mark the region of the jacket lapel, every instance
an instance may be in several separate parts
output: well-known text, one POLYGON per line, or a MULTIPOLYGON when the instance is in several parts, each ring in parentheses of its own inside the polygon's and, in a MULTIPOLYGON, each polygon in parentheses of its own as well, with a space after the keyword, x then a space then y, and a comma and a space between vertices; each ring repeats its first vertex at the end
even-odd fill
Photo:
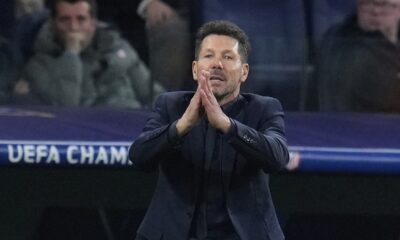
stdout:
MULTIPOLYGON (((221 145, 222 170, 223 174, 223 184, 225 193, 228 193, 229 188, 232 175, 235 170, 235 168, 237 157, 236 158, 237 152, 224 140, 221 145)), ((228 112, 226 112, 227 116, 231 118, 240 122, 245 123, 245 106, 247 101, 243 96, 239 95, 238 101, 232 109, 228 112)))
POLYGON ((194 181, 195 185, 193 190, 194 192, 194 199, 197 199, 197 196, 198 192, 194 190, 199 189, 201 180, 202 172, 202 167, 204 162, 205 150, 204 132, 203 127, 203 121, 201 121, 198 125, 193 128, 188 134, 187 138, 190 142, 189 143, 191 156, 189 156, 189 159, 192 159, 195 171, 194 172, 194 181))

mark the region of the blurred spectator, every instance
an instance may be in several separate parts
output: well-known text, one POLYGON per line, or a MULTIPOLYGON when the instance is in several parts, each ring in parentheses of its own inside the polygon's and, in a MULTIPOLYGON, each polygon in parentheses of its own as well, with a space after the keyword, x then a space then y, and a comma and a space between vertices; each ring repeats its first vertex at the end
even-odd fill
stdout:
MULTIPOLYGON (((153 93, 153 84, 150 79, 150 73, 136 52, 116 31, 105 24, 97 20, 97 3, 93 0, 54 0, 50 6, 51 19, 45 22, 39 32, 34 45, 34 55, 27 64, 23 77, 29 85, 25 89, 39 98, 40 102, 44 104, 66 106, 105 106, 137 108, 148 105, 152 101, 153 93)), ((163 90, 159 85, 155 85, 155 91, 159 93, 163 90)))
POLYGON ((99 18, 111 23, 118 27, 123 36, 137 49, 140 56, 149 66, 153 81, 161 83, 168 90, 175 90, 192 87, 194 86, 194 82, 186 79, 191 79, 191 62, 193 58, 191 35, 191 27, 193 15, 196 15, 190 13, 195 1, 188 0, 98 0, 99 6, 99 18))
POLYGON ((182 89, 185 85, 185 80, 191 79, 191 71, 185 69, 191 69, 191 62, 193 58, 191 52, 191 38, 189 24, 189 7, 190 1, 180 1, 142 0, 138 8, 137 12, 145 21, 145 25, 148 39, 149 57, 149 66, 151 70, 154 81, 160 82, 169 90, 177 90, 182 89))
POLYGON ((49 15, 48 9, 44 6, 44 0, 16 0, 16 16, 15 43, 19 51, 21 57, 20 62, 25 63, 32 56, 33 52, 33 45, 38 32, 45 21, 48 19, 49 15))
POLYGON ((16 18, 20 18, 24 16, 33 14, 40 11, 44 8, 44 0, 15 0, 16 4, 16 18))
POLYGON ((11 92, 11 87, 15 77, 15 67, 14 60, 15 60, 12 48, 6 40, 2 38, 0 38, 0 104, 5 104, 9 103, 11 92))
POLYGON ((349 18, 341 25, 332 27, 327 33, 323 42, 319 53, 320 57, 317 66, 317 75, 319 83, 320 110, 325 111, 356 111, 365 112, 369 111, 380 112, 400 112, 400 51, 399 40, 400 0, 357 0, 357 13, 349 18))

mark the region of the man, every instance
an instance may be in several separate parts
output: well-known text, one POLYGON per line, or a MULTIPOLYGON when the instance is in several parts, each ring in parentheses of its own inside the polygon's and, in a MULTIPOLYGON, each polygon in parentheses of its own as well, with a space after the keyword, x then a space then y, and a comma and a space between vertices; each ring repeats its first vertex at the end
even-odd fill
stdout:
POLYGON ((249 71, 249 66, 247 62, 250 45, 246 34, 235 24, 225 21, 214 21, 205 24, 199 29, 196 39, 195 60, 192 64, 192 74, 198 85, 196 92, 172 92, 161 95, 156 101, 153 113, 147 122, 142 133, 131 146, 129 155, 134 167, 146 171, 158 171, 158 183, 147 213, 138 231, 137 239, 162 240, 206 239, 231 240, 284 239, 281 229, 277 220, 268 185, 269 173, 282 169, 288 161, 288 154, 284 129, 283 112, 279 101, 269 97, 240 93, 240 85, 246 81, 249 71))
POLYGON ((320 97, 320 107, 323 111, 400 112, 400 83, 399 79, 400 61, 399 33, 400 9, 400 0, 357 0, 357 15, 351 17, 344 23, 329 30, 321 47, 320 58, 317 67, 317 75, 319 83, 320 97))
MULTIPOLYGON (((153 87, 148 70, 137 54, 119 34, 104 24, 97 21, 97 8, 94 0, 55 0, 50 7, 51 18, 41 29, 35 43, 34 55, 26 67, 24 77, 30 84, 31 91, 39 97, 42 103, 51 105, 66 106, 104 106, 138 108, 152 102, 153 87)), ((161 87, 155 91, 162 92, 161 87)))

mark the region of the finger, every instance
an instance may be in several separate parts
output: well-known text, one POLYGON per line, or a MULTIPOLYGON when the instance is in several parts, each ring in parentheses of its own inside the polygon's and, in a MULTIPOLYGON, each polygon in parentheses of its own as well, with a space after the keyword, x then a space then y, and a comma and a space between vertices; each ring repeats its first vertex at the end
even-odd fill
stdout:
POLYGON ((206 76, 204 83, 205 87, 205 91, 211 103, 216 102, 216 100, 214 95, 212 91, 212 88, 210 78, 210 72, 207 72, 205 76, 206 76), (215 101, 212 100, 214 100, 215 98, 215 101))
POLYGON ((203 88, 204 87, 204 83, 205 77, 203 71, 204 70, 202 70, 198 80, 198 84, 200 88, 203 88))
POLYGON ((203 111, 202 116, 207 115, 207 119, 208 118, 210 110, 210 103, 206 94, 204 90, 202 89, 198 92, 200 93, 201 103, 203 111))
POLYGON ((215 104, 219 105, 218 104, 218 102, 213 93, 210 79, 209 78, 210 74, 208 71, 207 77, 204 83, 206 87, 205 88, 205 92, 210 102, 210 103, 215 104))
POLYGON ((209 79, 210 73, 208 71, 202 70, 200 78, 201 80, 201 85, 203 90, 208 94, 209 91, 210 93, 209 83, 209 79))
POLYGON ((210 101, 209 101, 207 93, 202 89, 200 89, 199 94, 200 92, 200 97, 202 101, 203 105, 208 105, 210 101))
POLYGON ((216 105, 214 101, 214 96, 212 94, 210 95, 206 93, 206 92, 202 90, 201 93, 201 97, 202 107, 203 105, 207 113, 208 112, 215 112, 215 108, 218 107, 219 109, 219 105, 217 101, 216 105))
POLYGON ((200 92, 201 88, 199 84, 197 88, 197 89, 192 98, 190 102, 191 108, 193 108, 197 109, 201 107, 202 103, 200 92))
POLYGON ((207 118, 211 125, 215 127, 217 124, 221 109, 220 111, 220 109, 218 104, 213 104, 209 97, 202 88, 200 92, 200 93, 202 101, 202 105, 204 108, 205 114, 207 118))
POLYGON ((199 80, 198 83, 197 88, 194 94, 193 98, 200 98, 200 92, 199 94, 201 87, 199 80))
POLYGON ((210 77, 210 73, 209 72, 206 80, 206 85, 209 93, 212 94, 212 89, 210 77))

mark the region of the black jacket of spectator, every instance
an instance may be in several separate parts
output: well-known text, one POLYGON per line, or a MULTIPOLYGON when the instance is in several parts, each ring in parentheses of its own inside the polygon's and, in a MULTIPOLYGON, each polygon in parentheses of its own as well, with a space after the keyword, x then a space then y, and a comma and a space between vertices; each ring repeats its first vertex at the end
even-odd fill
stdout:
POLYGON ((326 35, 320 50, 320 56, 317 68, 317 74, 319 85, 320 109, 324 111, 346 111, 369 112, 400 112, 400 49, 399 44, 394 44, 387 40, 381 32, 368 32, 364 31, 358 27, 356 15, 345 21, 342 25, 331 28, 326 35))

